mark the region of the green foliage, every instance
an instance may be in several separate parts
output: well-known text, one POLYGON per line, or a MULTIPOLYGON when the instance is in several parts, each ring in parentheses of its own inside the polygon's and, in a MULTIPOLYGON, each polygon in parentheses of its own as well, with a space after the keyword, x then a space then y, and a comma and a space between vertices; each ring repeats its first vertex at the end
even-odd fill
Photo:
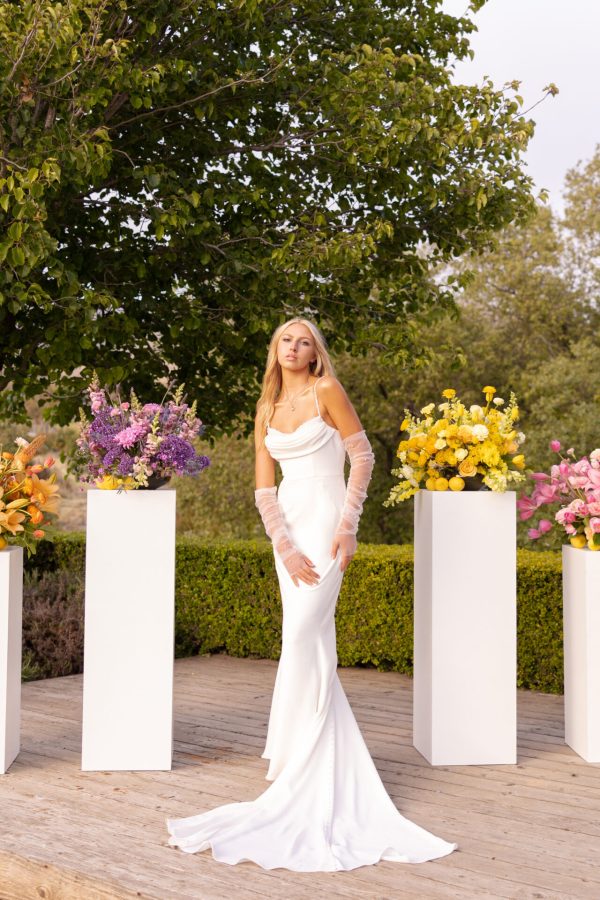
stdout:
POLYGON ((519 550, 517 559, 518 605, 517 610, 518 686, 551 693, 563 693, 562 591, 562 566, 560 553, 519 550))
POLYGON ((0 5, 0 385, 4 415, 21 415, 23 399, 40 394, 57 422, 68 422, 78 409, 81 391, 95 367, 103 383, 131 385, 146 398, 166 376, 185 383, 214 434, 248 421, 269 334, 283 316, 304 312, 315 317, 337 349, 379 349, 388 360, 406 360, 419 345, 418 323, 448 309, 465 276, 433 277, 458 255, 489 246, 495 231, 530 214, 532 183, 521 162, 534 124, 523 118, 516 85, 497 91, 488 79, 476 87, 452 83, 452 63, 468 55, 472 21, 444 14, 438 0, 407 0, 391 5, 369 0, 347 0, 330 7, 314 0, 301 4, 232 0, 210 5, 194 0, 119 0, 113 4, 100 0, 27 0, 0 5))
POLYGON ((252 439, 238 435, 222 437, 211 446, 206 442, 198 442, 197 448, 199 453, 208 455, 211 461, 209 469, 198 478, 176 478, 171 481, 177 491, 177 523, 178 533, 204 539, 226 539, 264 537, 264 530, 254 502, 254 448, 252 439))
MULTIPOLYGON (((176 584, 176 656, 224 651, 232 655, 277 659, 281 650, 281 605, 271 546, 267 541, 203 541, 184 537, 177 541, 176 584)), ((361 545, 345 576, 336 613, 338 658, 341 666, 366 665, 412 674, 413 645, 412 614, 413 600, 413 547, 361 545)), ((562 606, 561 563, 560 554, 518 551, 518 686, 550 692, 562 692, 562 606)), ((43 570, 58 576, 66 569, 80 585, 84 570, 85 542, 83 534, 62 535, 55 544, 44 546, 43 570)), ((42 549, 35 564, 42 571, 42 549)))

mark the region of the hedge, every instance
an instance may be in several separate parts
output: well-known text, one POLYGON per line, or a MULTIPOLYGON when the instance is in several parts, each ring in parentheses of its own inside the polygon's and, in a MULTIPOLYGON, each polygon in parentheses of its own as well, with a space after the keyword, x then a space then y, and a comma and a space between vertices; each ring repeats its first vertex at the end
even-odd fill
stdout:
MULTIPOLYGON (((232 655, 277 659, 280 651, 281 615, 278 587, 270 543, 263 541, 205 541, 183 537, 177 541, 176 584, 176 657, 224 651, 232 655)), ((412 545, 361 545, 345 576, 337 608, 337 640, 340 665, 365 665, 412 674, 412 600, 413 592, 412 545)), ((562 597, 560 553, 518 550, 518 686, 555 693, 562 693, 562 597)), ((83 577, 85 553, 84 534, 74 533, 59 536, 54 544, 43 544, 27 566, 43 572, 67 569, 76 577, 83 577)))

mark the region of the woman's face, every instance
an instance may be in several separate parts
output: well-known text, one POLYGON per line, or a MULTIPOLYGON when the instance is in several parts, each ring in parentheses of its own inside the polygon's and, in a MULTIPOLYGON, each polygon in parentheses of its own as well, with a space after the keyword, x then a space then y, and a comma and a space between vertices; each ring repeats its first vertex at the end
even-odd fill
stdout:
POLYGON ((314 339, 310 331, 306 326, 299 323, 294 323, 286 328, 280 336, 277 346, 277 359, 282 368, 291 372, 301 371, 309 366, 312 361, 316 359, 316 351, 314 339))

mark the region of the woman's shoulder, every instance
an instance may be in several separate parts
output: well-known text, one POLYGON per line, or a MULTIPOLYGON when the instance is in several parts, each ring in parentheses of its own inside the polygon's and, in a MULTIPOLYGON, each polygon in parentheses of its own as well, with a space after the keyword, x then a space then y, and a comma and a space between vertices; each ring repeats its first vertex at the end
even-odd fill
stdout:
POLYGON ((345 393, 343 386, 337 377, 333 375, 323 375, 316 380, 315 385, 320 395, 334 397, 345 393))

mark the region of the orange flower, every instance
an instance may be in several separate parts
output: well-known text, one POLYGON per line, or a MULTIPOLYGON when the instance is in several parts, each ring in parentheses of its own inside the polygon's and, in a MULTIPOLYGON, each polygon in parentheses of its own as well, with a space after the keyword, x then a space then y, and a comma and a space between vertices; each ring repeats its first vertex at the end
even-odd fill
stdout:
POLYGON ((41 539, 45 536, 45 532, 41 529, 37 529, 33 532, 33 536, 37 539, 41 539))
POLYGON ((0 533, 2 530, 11 532, 13 535, 24 530, 24 529, 21 523, 25 518, 24 514, 16 509, 8 507, 3 501, 0 501, 0 533))
POLYGON ((32 486, 31 496, 33 501, 38 505, 40 510, 49 513, 57 513, 60 499, 58 495, 58 486, 48 479, 40 479, 35 474, 31 476, 32 486))
POLYGON ((34 525, 40 524, 43 520, 44 516, 42 511, 36 506, 32 504, 27 507, 27 512, 29 513, 31 521, 34 525))

